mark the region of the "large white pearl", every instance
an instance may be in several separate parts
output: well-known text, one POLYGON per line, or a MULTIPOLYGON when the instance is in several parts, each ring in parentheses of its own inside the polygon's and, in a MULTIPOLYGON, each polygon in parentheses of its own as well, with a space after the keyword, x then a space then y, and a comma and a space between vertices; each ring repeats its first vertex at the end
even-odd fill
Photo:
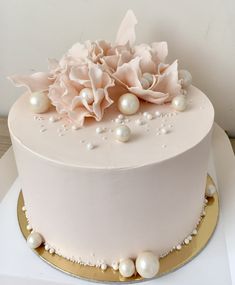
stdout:
POLYGON ((83 99, 89 104, 92 104, 94 100, 94 97, 92 89, 88 88, 83 88, 80 92, 79 94, 82 98, 83 99))
POLYGON ((140 105, 139 100, 135 95, 130 93, 126 93, 121 96, 118 101, 118 108, 120 112, 126 115, 130 115, 135 114, 138 110, 140 105))
POLYGON ((212 184, 208 185, 208 187, 206 189, 206 196, 209 197, 213 197, 216 192, 216 189, 214 185, 212 184))
POLYGON ((51 105, 50 101, 47 95, 43 92, 35 92, 31 94, 30 99, 30 104, 31 108, 34 113, 39 113, 37 114, 43 113, 48 111, 51 105))
POLYGON ((192 76, 190 72, 186 70, 180 70, 178 75, 180 80, 181 80, 181 84, 183 88, 188 88, 192 83, 192 76))
POLYGON ((172 101, 172 105, 175 110, 180 111, 184 111, 186 108, 187 103, 186 100, 186 96, 184 95, 178 95, 174 97, 172 101))
POLYGON ((42 236, 37 232, 34 232, 30 233, 30 234, 27 239, 27 244, 28 244, 30 248, 35 249, 37 248, 42 244, 43 240, 42 236))
POLYGON ((160 265, 159 263, 159 259, 151 252, 143 252, 139 254, 136 260, 136 269, 140 276, 141 276, 144 278, 153 278, 158 273, 160 265))
POLYGON ((135 272, 135 267, 134 262, 130 259, 126 259, 121 261, 120 260, 119 266, 119 270, 120 274, 124 277, 131 277, 135 272))
POLYGON ((115 137, 118 141, 122 142, 126 142, 130 139, 131 133, 131 132, 130 128, 125 125, 121 125, 115 128, 115 130, 114 135, 115 133, 115 137))

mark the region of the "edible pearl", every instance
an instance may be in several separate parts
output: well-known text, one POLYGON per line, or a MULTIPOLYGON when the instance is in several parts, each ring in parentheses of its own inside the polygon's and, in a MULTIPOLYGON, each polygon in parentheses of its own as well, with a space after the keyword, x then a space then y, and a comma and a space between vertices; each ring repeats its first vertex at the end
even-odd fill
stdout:
POLYGON ((79 96, 81 96, 88 104, 92 104, 94 100, 94 97, 92 89, 88 88, 84 88, 80 91, 79 96))
POLYGON ((32 229, 32 227, 29 223, 26 227, 27 230, 31 231, 32 229))
POLYGON ((148 89, 150 87, 150 83, 149 82, 146 78, 142 77, 140 80, 141 86, 142 84, 143 89, 148 89))
POLYGON ((160 111, 156 111, 155 113, 156 117, 160 117, 161 116, 161 112, 160 111))
POLYGON ((122 142, 126 142, 130 139, 131 133, 131 132, 130 128, 125 125, 122 125, 115 128, 115 137, 118 141, 122 142))
POLYGON ((96 129, 96 133, 99 134, 103 133, 104 132, 104 128, 100 127, 97 127, 96 129))
POLYGON ((141 276, 144 278, 153 278, 158 273, 160 265, 159 263, 159 259, 151 252, 143 252, 139 254, 136 260, 136 269, 140 276, 141 276))
POLYGON ((177 245, 176 248, 177 250, 181 250, 182 246, 181 245, 177 245))
POLYGON ((188 88, 192 83, 192 76, 190 72, 186 70, 180 70, 179 73, 179 79, 181 80, 181 84, 183 88, 188 88))
POLYGON ((149 73, 144 73, 143 75, 143 79, 144 77, 147 81, 148 79, 149 85, 150 87, 153 83, 153 75, 149 73))
POLYGON ((206 190, 206 196, 209 197, 213 197, 216 192, 216 188, 215 187, 213 184, 212 184, 208 185, 208 186, 206 190))
POLYGON ((153 118, 152 114, 148 113, 150 114, 147 114, 146 118, 148 119, 146 120, 152 120, 153 118))
POLYGON ((30 99, 30 104, 31 108, 34 113, 39 113, 37 114, 43 113, 48 111, 51 105, 50 101, 47 95, 43 92, 35 92, 31 94, 30 99))
POLYGON ((47 244, 45 244, 45 250, 48 251, 50 250, 50 246, 47 244))
POLYGON ((133 261, 130 259, 127 259, 120 261, 119 266, 119 270, 120 274, 124 277, 130 277, 134 274, 135 270, 135 266, 133 261))
POLYGON ((146 124, 144 123, 146 122, 141 119, 137 119, 135 122, 136 124, 140 126, 146 124))
POLYGON ((30 248, 35 249, 37 248, 42 244, 43 240, 41 235, 37 232, 34 232, 30 233, 30 234, 27 239, 27 244, 28 244, 30 248))
POLYGON ((117 262, 113 262, 111 266, 112 266, 113 270, 117 271, 119 268, 119 263, 117 262))
POLYGON ((54 254, 55 253, 55 249, 54 248, 50 248, 49 251, 50 254, 54 254))
POLYGON ((192 235, 197 235, 197 229, 194 229, 192 233, 192 235))
POLYGON ((161 129, 161 134, 167 134, 168 133, 168 129, 164 128, 161 129))
POLYGON ((175 110, 180 111, 184 111, 186 108, 186 99, 185 95, 178 95, 174 97, 172 101, 172 105, 175 110))
POLYGON ((101 268, 104 272, 107 268, 107 264, 103 263, 102 265, 101 263, 101 268))
POLYGON ((94 149, 95 146, 91 143, 87 143, 86 148, 88 149, 86 150, 90 150, 94 149))
POLYGON ((124 114, 129 115, 135 114, 138 110, 140 105, 139 100, 135 95, 130 93, 126 93, 121 96, 118 101, 118 108, 120 112, 124 114))

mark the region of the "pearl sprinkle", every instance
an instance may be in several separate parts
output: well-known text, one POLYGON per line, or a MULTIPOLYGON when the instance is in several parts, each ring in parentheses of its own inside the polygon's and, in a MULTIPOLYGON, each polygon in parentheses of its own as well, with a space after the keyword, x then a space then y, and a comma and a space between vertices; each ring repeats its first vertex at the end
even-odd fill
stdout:
POLYGON ((139 274, 144 278, 153 278, 158 273, 159 269, 160 266, 158 257, 156 256, 151 252, 143 252, 139 254, 136 260, 136 269, 139 274))

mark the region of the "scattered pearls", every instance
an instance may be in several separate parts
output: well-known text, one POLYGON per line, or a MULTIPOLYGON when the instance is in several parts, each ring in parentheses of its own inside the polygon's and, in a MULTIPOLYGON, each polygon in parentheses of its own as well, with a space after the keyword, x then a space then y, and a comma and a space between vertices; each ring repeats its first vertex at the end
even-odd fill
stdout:
POLYGON ((120 261, 119 266, 119 270, 120 274, 124 277, 130 277, 134 274, 135 270, 135 266, 133 261, 130 259, 127 259, 120 261))
POLYGON ((179 78, 181 82, 182 87, 184 88, 188 88, 192 83, 192 76, 190 72, 186 70, 179 70, 179 78))
POLYGON ((86 148, 88 149, 86 150, 91 150, 95 148, 95 146, 91 143, 87 143, 86 148))
POLYGON ((178 95, 174 97, 172 101, 172 105, 175 110, 180 111, 184 111, 186 108, 186 96, 184 95, 178 95))
POLYGON ((192 240, 192 236, 190 234, 187 239, 190 241, 192 240))
POLYGON ((117 140, 121 142, 125 142, 129 141, 131 135, 131 131, 130 128, 125 125, 122 125, 115 128, 115 136, 116 140, 117 140))
POLYGON ((118 101, 118 107, 119 111, 123 114, 130 115, 135 114, 139 109, 140 103, 138 97, 133 94, 129 93, 126 93, 121 96, 118 101))
POLYGON ((34 232, 30 233, 30 234, 27 239, 27 243, 30 248, 35 249, 37 248, 42 244, 43 240, 41 235, 37 232, 34 232))
POLYGON ((181 250, 182 248, 182 246, 180 244, 176 246, 177 251, 178 250, 181 250))
POLYGON ((26 227, 27 230, 30 231, 32 230, 32 227, 29 223, 26 227))
POLYGON ((119 263, 117 262, 113 262, 112 265, 111 265, 113 270, 117 271, 119 268, 119 263))
POLYGON ((84 88, 80 91, 79 96, 89 104, 92 104, 94 100, 94 97, 93 92, 91 88, 84 88))
POLYGON ((153 119, 153 115, 149 113, 148 113, 146 117, 147 120, 152 120, 153 119))
POLYGON ((29 100, 31 108, 34 113, 39 113, 37 114, 43 113, 48 111, 51 105, 50 101, 47 95, 43 92, 35 92, 33 93, 32 93, 29 100))
POLYGON ((208 185, 208 186, 206 190, 206 196, 209 197, 213 197, 216 192, 216 188, 215 187, 213 184, 212 184, 208 185))
POLYGON ((103 133, 104 132, 104 128, 100 127, 97 127, 96 129, 96 133, 99 134, 103 133))
POLYGON ((158 257, 156 256, 151 252, 143 252, 139 254, 136 260, 136 269, 139 274, 144 278, 153 278, 158 273, 159 269, 160 266, 158 257))
POLYGON ((107 264, 103 263, 101 264, 101 268, 104 272, 107 268, 107 264))

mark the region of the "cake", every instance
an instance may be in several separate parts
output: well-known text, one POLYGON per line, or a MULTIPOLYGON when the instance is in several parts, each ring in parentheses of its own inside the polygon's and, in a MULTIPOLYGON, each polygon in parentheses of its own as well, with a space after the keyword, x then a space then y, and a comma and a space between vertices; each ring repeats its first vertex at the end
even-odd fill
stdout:
MULTIPOLYGON (((28 76, 15 75, 10 78, 16 86, 26 86, 28 91, 15 102, 9 113, 9 127, 25 204, 23 210, 27 215, 29 235, 27 242, 32 249, 42 246, 52 254, 57 254, 74 262, 89 266, 97 266, 104 271, 110 266, 124 277, 131 277, 136 270, 143 278, 153 278, 159 271, 159 260, 174 250, 180 250, 183 243, 189 243, 196 230, 204 211, 205 189, 210 145, 214 116, 213 107, 206 95, 191 84, 192 78, 187 70, 178 70, 177 60, 170 64, 165 63, 168 50, 166 42, 135 45, 135 26, 137 21, 132 11, 128 11, 121 24, 114 44, 104 41, 88 41, 83 44, 77 43, 58 61, 49 59, 49 71, 36 73, 28 76)), ((214 193, 212 186, 206 195, 211 197, 214 193)))

